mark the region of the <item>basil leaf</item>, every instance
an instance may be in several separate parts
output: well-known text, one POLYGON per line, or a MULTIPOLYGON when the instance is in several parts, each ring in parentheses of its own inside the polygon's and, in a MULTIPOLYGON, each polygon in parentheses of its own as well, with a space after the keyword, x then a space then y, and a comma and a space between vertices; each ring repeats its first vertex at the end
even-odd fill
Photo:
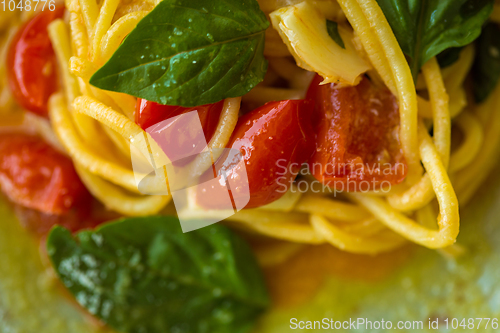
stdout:
POLYGON ((377 0, 387 19, 403 51, 407 56, 412 74, 415 80, 422 65, 430 59, 448 48, 465 46, 475 40, 480 34, 482 26, 492 11, 494 0, 377 0))
POLYGON ((245 332, 250 329, 255 319, 268 304, 268 297, 259 268, 247 244, 224 226, 215 225, 183 234, 178 219, 171 217, 126 218, 103 226, 94 231, 81 231, 74 239, 67 229, 56 227, 51 231, 47 241, 48 254, 61 280, 82 307, 120 332, 148 332, 153 333, 176 332, 219 332, 224 333, 245 332))
POLYGON ((436 56, 439 64, 441 68, 444 68, 450 66, 454 63, 459 59, 460 53, 463 49, 463 47, 458 47, 460 48, 450 48, 445 50, 436 56))
POLYGON ((91 84, 102 89, 125 93, 159 103, 184 106, 193 106, 214 103, 226 98, 242 96, 262 81, 267 69, 267 62, 263 55, 265 39, 265 31, 269 23, 255 0, 163 0, 147 15, 127 37, 108 62, 94 74, 90 80, 91 84))
POLYGON ((338 31, 338 25, 336 22, 328 20, 326 20, 327 27, 327 31, 330 37, 340 46, 345 49, 345 45, 338 31))
POLYGON ((476 45, 476 57, 472 72, 474 97, 477 102, 483 102, 493 91, 499 81, 500 75, 500 27, 493 23, 489 23, 485 27, 476 45))

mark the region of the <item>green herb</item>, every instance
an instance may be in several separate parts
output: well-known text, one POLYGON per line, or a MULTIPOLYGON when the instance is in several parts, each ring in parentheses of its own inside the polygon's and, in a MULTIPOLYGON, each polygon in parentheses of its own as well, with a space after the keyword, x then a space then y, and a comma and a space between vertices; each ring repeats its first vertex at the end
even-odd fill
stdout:
POLYGON ((56 226, 50 233, 47 243, 48 253, 55 268, 62 281, 79 303, 91 313, 120 332, 146 332, 153 333, 176 332, 213 332, 226 333, 245 332, 251 328, 256 318, 268 306, 268 297, 259 268, 247 244, 224 226, 215 225, 183 234, 178 219, 171 217, 147 217, 123 219, 103 226, 94 231, 84 231, 77 234, 75 239, 68 230, 56 226))
POLYGON ((500 75, 500 27, 493 23, 489 23, 485 27, 476 45, 476 57, 472 72, 473 80, 473 89, 475 100, 478 102, 483 102, 493 91, 499 81, 500 75))
POLYGON ((450 48, 445 50, 439 54, 437 56, 437 60, 441 68, 444 68, 450 66, 458 60, 461 52, 463 50, 463 46, 458 48, 450 48))
POLYGON ((494 0, 377 0, 387 19, 403 51, 407 56, 412 74, 415 80, 422 65, 430 59, 448 48, 465 46, 473 41, 480 35, 482 26, 492 11, 494 0))
POLYGON ((333 21, 328 20, 326 21, 327 27, 327 31, 330 37, 340 46, 345 49, 345 45, 338 31, 338 25, 337 23, 333 21))
POLYGON ((226 98, 242 96, 262 81, 267 69, 267 62, 263 55, 265 39, 265 31, 269 23, 255 0, 162 0, 154 10, 140 21, 107 63, 92 76, 90 83, 102 89, 125 93, 163 104, 191 106, 214 103, 226 98))

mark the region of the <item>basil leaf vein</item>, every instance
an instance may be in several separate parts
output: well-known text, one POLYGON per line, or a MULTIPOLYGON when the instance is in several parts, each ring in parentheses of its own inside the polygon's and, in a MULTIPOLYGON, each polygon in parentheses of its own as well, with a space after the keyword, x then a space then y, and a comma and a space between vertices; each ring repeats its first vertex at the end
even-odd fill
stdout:
POLYGON ((102 89, 125 93, 162 104, 177 105, 189 107, 217 102, 225 98, 242 96, 263 80, 267 67, 267 62, 263 54, 266 28, 270 25, 256 0, 237 0, 229 2, 222 0, 162 0, 154 10, 141 20, 135 29, 131 32, 106 64, 95 73, 90 80, 91 84, 102 89))
POLYGON ((125 332, 215 332, 228 333, 249 331, 256 318, 267 306, 269 301, 260 271, 252 254, 246 243, 224 226, 214 225, 188 233, 182 233, 178 219, 171 217, 148 217, 123 219, 103 226, 94 231, 81 231, 74 238, 69 231, 61 227, 54 227, 47 240, 47 249, 55 270, 65 285, 83 307, 118 331, 125 332))
POLYGON ((471 43, 480 35, 482 26, 489 16, 493 8, 494 0, 377 0, 387 19, 404 53, 408 56, 408 60, 412 74, 415 80, 422 65, 430 59, 448 48, 464 46, 471 43))

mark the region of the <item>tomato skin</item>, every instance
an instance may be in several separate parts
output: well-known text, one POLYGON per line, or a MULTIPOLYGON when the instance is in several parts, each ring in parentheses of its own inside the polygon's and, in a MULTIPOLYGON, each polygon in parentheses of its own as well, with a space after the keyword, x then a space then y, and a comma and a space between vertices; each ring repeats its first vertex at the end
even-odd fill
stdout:
POLYGON ((313 125, 316 135, 316 151, 309 161, 309 169, 315 178, 338 190, 357 191, 374 190, 389 184, 396 184, 403 181, 407 172, 406 164, 398 137, 399 119, 398 105, 395 96, 388 90, 375 87, 368 79, 364 78, 357 86, 337 89, 334 84, 319 85, 322 79, 318 74, 309 87, 307 98, 314 100, 316 104, 313 119, 313 125))
MULTIPOLYGON (((302 165, 314 153, 314 134, 312 130, 310 117, 313 106, 312 101, 300 100, 283 100, 285 101, 270 102, 240 117, 227 147, 240 151, 245 167, 231 156, 223 155, 215 164, 215 171, 218 175, 227 174, 227 178, 232 180, 230 193, 236 203, 244 194, 240 189, 250 189, 250 200, 244 208, 254 208, 268 204, 280 198, 286 192, 297 175, 302 165), (241 176, 246 172, 248 179, 248 185, 244 184, 244 180, 241 176)), ((200 205, 204 207, 217 208, 221 206, 217 201, 216 196, 207 197, 202 195, 198 195, 200 205)), ((206 192, 201 186, 199 194, 206 192)), ((220 190, 226 190, 225 186, 220 190)))
POLYGON ((11 133, 11 134, 0 134, 0 186, 2 190, 14 203, 49 214, 65 214, 73 208, 90 200, 90 195, 76 173, 71 160, 37 137, 28 135, 11 133))
POLYGON ((143 129, 147 130, 162 148, 165 154, 173 161, 172 164, 176 166, 186 165, 196 157, 207 145, 216 131, 220 116, 224 105, 224 100, 217 103, 187 108, 179 106, 174 106, 164 105, 138 98, 136 106, 135 122, 143 129), (199 133, 192 117, 188 117, 183 119, 173 118, 192 111, 197 111, 199 120, 203 130, 203 135, 199 133))
POLYGON ((22 206, 16 205, 15 208, 16 217, 25 229, 38 235, 44 235, 48 234, 53 226, 57 225, 61 225, 73 232, 83 229, 87 227, 89 228, 94 226, 82 226, 88 217, 86 211, 73 209, 63 214, 57 214, 45 213, 38 210, 27 208, 22 206))
POLYGON ((60 225, 73 232, 75 232, 86 229, 93 229, 98 226, 109 221, 115 220, 121 217, 119 214, 108 210, 95 200, 89 200, 71 209, 63 214, 57 214, 45 213, 34 209, 28 208, 18 205, 14 205, 14 211, 18 220, 23 227, 30 232, 36 235, 41 236, 47 235, 54 225, 60 225))
POLYGON ((30 111, 41 116, 48 117, 48 109, 47 105, 49 97, 58 89, 57 64, 56 59, 48 33, 47 28, 50 22, 63 16, 65 10, 63 6, 57 6, 54 11, 43 11, 34 17, 18 30, 9 47, 6 63, 7 67, 7 75, 10 88, 18 104, 30 111))
POLYGON ((211 139, 216 130, 221 112, 223 107, 224 101, 217 102, 217 103, 188 108, 179 106, 162 105, 155 102, 148 101, 144 99, 138 98, 136 106, 135 122, 144 130, 166 119, 180 115, 192 111, 198 111, 198 114, 207 142, 211 139))

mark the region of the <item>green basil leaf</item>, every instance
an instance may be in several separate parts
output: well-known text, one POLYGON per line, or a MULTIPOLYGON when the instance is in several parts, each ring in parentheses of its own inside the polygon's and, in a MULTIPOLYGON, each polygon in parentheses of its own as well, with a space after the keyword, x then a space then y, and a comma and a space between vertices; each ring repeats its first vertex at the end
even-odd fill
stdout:
POLYGON ((333 21, 328 20, 326 21, 327 27, 327 31, 330 37, 340 46, 345 49, 345 45, 338 31, 338 25, 337 23, 333 21))
POLYGON ((499 81, 500 75, 500 27, 494 23, 490 23, 485 26, 481 35, 476 44, 476 57, 472 72, 474 97, 477 102, 483 102, 493 91, 499 81))
POLYGON ((465 46, 473 41, 480 35, 482 26, 489 16, 493 8, 494 0, 377 0, 387 19, 403 51, 407 56, 412 74, 415 80, 422 65, 430 59, 448 48, 465 46))
POLYGON ((269 23, 255 0, 163 0, 147 15, 127 37, 108 62, 94 74, 90 80, 91 84, 102 89, 125 93, 159 103, 172 105, 191 106, 214 103, 226 98, 242 96, 262 81, 267 69, 267 62, 263 54, 265 39, 265 31, 269 23))
POLYGON ((94 231, 83 231, 78 233, 75 240, 67 229, 56 227, 51 231, 47 241, 48 254, 59 277, 80 304, 91 313, 120 332, 144 332, 155 333, 174 332, 205 333, 215 332, 226 333, 245 332, 249 330, 257 317, 268 305, 268 297, 260 271, 250 249, 245 242, 224 226, 215 225, 183 234, 178 219, 171 217, 144 217, 123 219, 103 226, 94 231))
POLYGON ((450 66, 454 63, 459 59, 460 53, 463 49, 463 47, 458 47, 460 48, 450 48, 445 50, 436 56, 439 64, 441 68, 444 68, 450 66))

